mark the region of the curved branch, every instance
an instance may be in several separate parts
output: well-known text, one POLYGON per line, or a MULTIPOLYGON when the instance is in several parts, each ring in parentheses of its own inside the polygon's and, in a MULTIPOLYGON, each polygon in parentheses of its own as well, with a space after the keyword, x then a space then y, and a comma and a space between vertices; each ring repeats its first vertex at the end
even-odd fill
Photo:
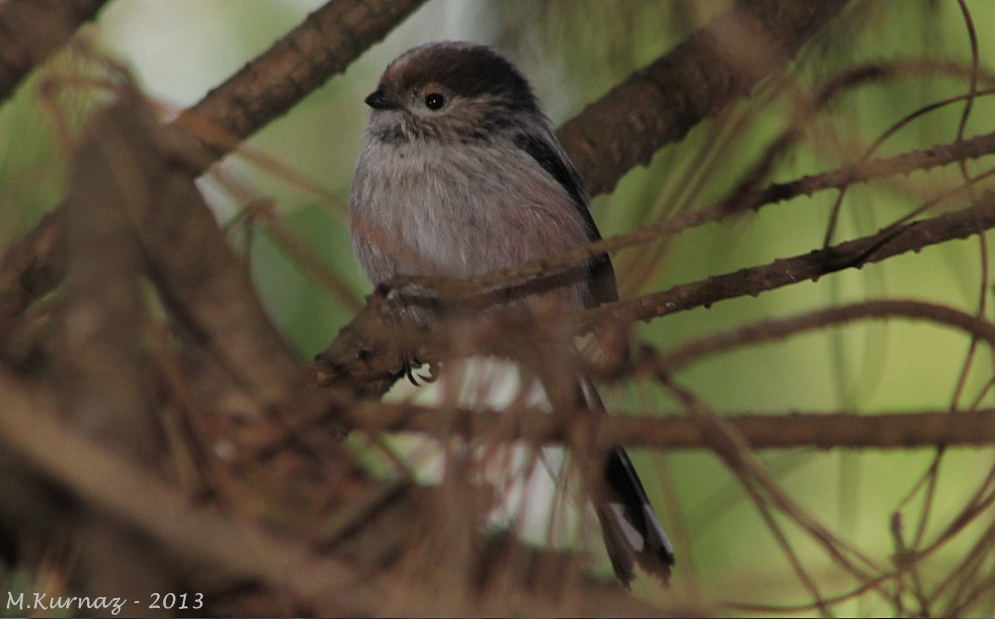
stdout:
MULTIPOLYGON (((819 190, 845 187, 850 184, 978 158, 995 152, 995 132, 970 139, 866 162, 859 167, 850 166, 740 194, 733 199, 702 210, 679 214, 663 222, 643 226, 633 231, 586 244, 550 257, 495 271, 478 277, 458 280, 434 277, 403 277, 388 282, 393 290, 412 284, 426 286, 442 298, 470 297, 486 290, 505 289, 540 278, 557 275, 599 254, 610 253, 639 244, 655 241, 707 223, 720 221, 747 208, 757 210, 765 204, 811 194, 819 190)), ((989 204, 987 196, 981 203, 961 211, 947 221, 927 224, 923 221, 913 224, 889 226, 876 234, 790 260, 804 259, 805 263, 819 263, 831 269, 827 271, 800 269, 782 260, 774 263, 797 276, 804 270, 804 278, 814 278, 844 267, 859 267, 865 262, 875 262, 910 249, 915 250, 933 242, 966 237, 970 232, 963 233, 967 225, 976 224, 987 230, 991 217, 984 205, 989 204), (894 253, 883 251, 886 244, 894 253), (900 237, 903 243, 890 243, 900 237)), ((616 314, 623 305, 640 303, 653 294, 627 303, 601 306, 604 311, 616 314)), ((758 293, 769 288, 747 289, 736 295, 758 293)), ((672 305, 672 312, 695 306, 672 305)), ((706 305, 725 296, 703 300, 699 305, 706 305)), ((921 211, 917 210, 899 221, 906 221, 921 211)), ((743 269, 739 274, 751 273, 754 269, 743 269)), ((645 320, 654 316, 639 315, 639 319, 645 320)), ((706 280, 714 285, 718 278, 706 280)))
MULTIPOLYGON (((200 156, 191 155, 201 172, 220 156, 236 147, 241 140, 287 110, 294 103, 346 66, 415 10, 425 0, 336 0, 315 11, 307 20, 180 116, 173 124, 197 135, 211 137, 207 142, 213 147, 199 149, 200 156), (304 50, 318 55, 318 60, 308 60, 304 50), (266 104, 249 104, 256 96, 266 104), (273 75, 259 75, 262 70, 271 70, 273 75)), ((9 246, 0 258, 0 337, 6 332, 10 324, 30 303, 47 293, 63 278, 65 259, 61 238, 62 212, 61 204, 28 234, 9 246)), ((30 0, 18 0, 2 6, 30 4, 30 0)))

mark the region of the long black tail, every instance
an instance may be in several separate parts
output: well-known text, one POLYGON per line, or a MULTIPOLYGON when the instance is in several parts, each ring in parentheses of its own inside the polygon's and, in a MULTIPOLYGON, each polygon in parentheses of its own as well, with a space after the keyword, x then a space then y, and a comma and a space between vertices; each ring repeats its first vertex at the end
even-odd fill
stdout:
MULTIPOLYGON (((609 454, 604 470, 604 482, 602 491, 595 494, 598 501, 596 508, 603 532, 605 544, 616 575, 627 586, 634 577, 634 565, 638 564, 641 568, 665 581, 669 578, 671 567, 675 562, 673 548, 654 512, 639 478, 626 452, 620 447, 615 447, 609 454)), ((587 377, 582 377, 580 386, 585 403, 591 410, 605 412, 604 406, 593 384, 587 377)))

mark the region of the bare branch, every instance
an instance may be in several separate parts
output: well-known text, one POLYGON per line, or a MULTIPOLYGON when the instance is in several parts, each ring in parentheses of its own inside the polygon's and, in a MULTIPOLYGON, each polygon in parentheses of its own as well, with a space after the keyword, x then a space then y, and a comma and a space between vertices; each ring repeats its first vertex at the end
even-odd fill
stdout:
POLYGON ((847 0, 825 0, 818 2, 803 0, 740 0, 732 11, 721 16, 666 55, 635 74, 559 128, 559 138, 584 179, 591 195, 610 192, 623 174, 636 165, 647 163, 658 149, 668 143, 677 141, 702 120, 716 114, 736 99, 745 95, 763 78, 783 68, 803 44, 819 29, 841 11, 847 0))
POLYGON ((148 164, 143 180, 152 199, 149 210, 136 214, 136 225, 151 265, 152 275, 165 302, 171 309, 177 325, 192 342, 209 350, 240 391, 252 396, 255 404, 263 410, 274 410, 300 397, 296 361, 256 296, 247 265, 235 254, 195 185, 196 165, 190 162, 196 157, 187 147, 189 143, 177 128, 159 126, 148 110, 136 103, 133 113, 141 116, 148 164))
MULTIPOLYGON (((752 449, 816 448, 821 449, 900 449, 989 445, 995 442, 995 408, 968 412, 930 411, 907 412, 889 411, 870 414, 795 412, 784 414, 722 414, 721 420, 746 440, 752 449)), ((354 405, 344 413, 348 423, 366 432, 415 432, 438 436, 450 435, 499 437, 504 440, 524 440, 534 444, 553 444, 565 442, 568 433, 562 419, 531 409, 499 416, 491 412, 457 409, 441 411, 437 408, 395 403, 354 405)), ((617 413, 584 419, 584 424, 593 424, 596 449, 607 449, 616 445, 657 450, 712 449, 712 443, 698 423, 685 417, 657 417, 617 413)))
POLYGON ((660 372, 669 373, 703 358, 744 345, 784 338, 788 336, 829 326, 843 324, 863 319, 886 319, 896 317, 930 322, 959 328, 967 334, 995 348, 995 325, 985 320, 944 305, 906 300, 872 300, 864 302, 819 310, 797 316, 765 321, 744 327, 711 335, 688 343, 660 359, 657 367, 660 372))
POLYGON ((625 301, 605 305, 576 314, 577 329, 584 332, 603 320, 630 322, 660 317, 695 307, 708 306, 718 301, 759 293, 799 283, 849 268, 859 268, 901 254, 956 239, 964 239, 995 227, 995 194, 987 192, 978 198, 977 202, 966 208, 893 228, 887 228, 878 233, 805 254, 777 260, 767 265, 751 267, 625 301))
POLYGON ((145 269, 131 215, 148 209, 152 198, 143 181, 142 166, 149 156, 143 133, 125 106, 106 109, 90 119, 70 173, 70 193, 64 209, 67 259, 66 297, 60 322, 61 334, 59 350, 53 353, 66 379, 60 384, 71 421, 84 431, 144 463, 153 462, 156 452, 156 425, 150 409, 144 358, 138 345, 146 311, 138 276, 145 269))
POLYGON ((313 13, 300 25, 213 90, 201 101, 187 110, 174 123, 201 140, 205 148, 205 163, 214 161, 235 148, 238 143, 272 120, 282 115, 332 76, 343 71, 363 52, 386 35, 422 4, 425 0, 334 0, 313 13))

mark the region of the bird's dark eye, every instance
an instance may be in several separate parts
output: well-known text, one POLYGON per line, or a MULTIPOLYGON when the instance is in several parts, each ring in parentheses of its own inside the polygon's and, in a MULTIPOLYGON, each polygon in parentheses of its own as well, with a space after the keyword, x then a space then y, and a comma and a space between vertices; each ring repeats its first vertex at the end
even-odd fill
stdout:
POLYGON ((445 97, 442 94, 433 92, 425 96, 425 105, 431 110, 436 111, 440 109, 445 105, 446 101, 445 97))

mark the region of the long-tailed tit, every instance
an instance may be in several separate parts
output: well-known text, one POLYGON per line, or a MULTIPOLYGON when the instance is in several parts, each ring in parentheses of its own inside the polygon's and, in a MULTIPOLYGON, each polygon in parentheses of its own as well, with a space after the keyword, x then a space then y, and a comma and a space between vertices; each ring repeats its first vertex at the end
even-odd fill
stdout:
MULTIPOLYGON (((400 276, 439 276, 467 278, 560 253, 601 238, 588 208, 588 199, 581 178, 558 142, 551 122, 540 109, 528 82, 510 62, 488 47, 460 42, 442 42, 419 46, 398 57, 386 68, 375 91, 364 100, 373 109, 355 172, 350 203, 350 223, 355 254, 374 286, 400 276)), ((667 576, 674 561, 673 549, 651 507, 634 467, 623 449, 614 448, 604 466, 605 490, 597 493, 597 511, 611 561, 619 578, 627 584, 632 578, 634 562, 656 575, 667 576)), ((541 293, 541 297, 569 309, 587 308, 618 299, 614 270, 607 254, 601 254, 566 275, 559 286, 541 293)), ((591 410, 604 409, 588 378, 579 378, 578 387, 591 410)), ((426 312, 413 307, 405 317, 424 324, 432 319, 426 312)))

